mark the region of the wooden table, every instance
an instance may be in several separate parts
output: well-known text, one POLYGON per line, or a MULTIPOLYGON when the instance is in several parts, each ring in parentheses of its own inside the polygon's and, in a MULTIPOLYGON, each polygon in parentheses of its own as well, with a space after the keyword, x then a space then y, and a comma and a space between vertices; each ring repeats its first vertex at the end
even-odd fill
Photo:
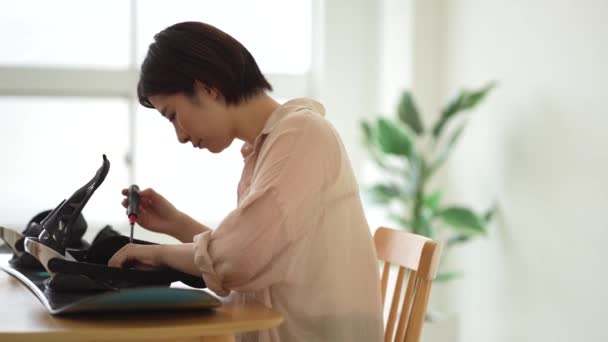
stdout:
POLYGON ((226 304, 219 308, 208 312, 137 314, 62 316, 51 316, 34 295, 22 284, 4 271, 0 271, 0 341, 33 341, 58 342, 81 341, 162 341, 234 341, 234 334, 241 332, 268 329, 281 324, 282 318, 280 314, 262 305, 254 304, 240 305, 226 304))

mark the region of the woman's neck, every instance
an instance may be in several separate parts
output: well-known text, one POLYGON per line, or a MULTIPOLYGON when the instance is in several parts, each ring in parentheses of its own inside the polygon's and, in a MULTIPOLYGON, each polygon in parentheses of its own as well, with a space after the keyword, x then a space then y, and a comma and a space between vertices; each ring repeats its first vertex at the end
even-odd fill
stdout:
POLYGON ((280 104, 267 94, 263 93, 251 98, 236 107, 235 108, 235 136, 239 139, 249 144, 253 145, 256 139, 260 134, 270 116, 276 109, 280 107, 280 104))

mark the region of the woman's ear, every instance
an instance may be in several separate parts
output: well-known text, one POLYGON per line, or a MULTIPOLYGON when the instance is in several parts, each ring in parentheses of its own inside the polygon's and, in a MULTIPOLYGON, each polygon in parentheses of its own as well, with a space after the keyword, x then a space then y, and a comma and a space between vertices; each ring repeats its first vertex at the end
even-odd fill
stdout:
POLYGON ((217 89, 210 87, 198 80, 196 80, 195 83, 195 91, 198 92, 204 92, 204 94, 212 98, 212 99, 218 101, 221 97, 221 95, 217 89))
POLYGON ((216 101, 220 99, 221 97, 218 91, 214 88, 206 87, 207 94, 216 101))

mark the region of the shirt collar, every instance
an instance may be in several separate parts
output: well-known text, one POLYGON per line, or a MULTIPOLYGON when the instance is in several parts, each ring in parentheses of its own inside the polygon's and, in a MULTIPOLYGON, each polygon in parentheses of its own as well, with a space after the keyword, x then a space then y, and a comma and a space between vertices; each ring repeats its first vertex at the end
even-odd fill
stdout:
POLYGON ((253 146, 247 143, 243 144, 241 151, 243 157, 247 157, 252 152, 259 147, 265 136, 272 132, 272 131, 283 118, 288 114, 302 110, 309 110, 324 117, 325 113, 325 107, 320 103, 311 99, 305 98, 296 98, 285 103, 275 110, 268 118, 261 132, 255 140, 253 146))

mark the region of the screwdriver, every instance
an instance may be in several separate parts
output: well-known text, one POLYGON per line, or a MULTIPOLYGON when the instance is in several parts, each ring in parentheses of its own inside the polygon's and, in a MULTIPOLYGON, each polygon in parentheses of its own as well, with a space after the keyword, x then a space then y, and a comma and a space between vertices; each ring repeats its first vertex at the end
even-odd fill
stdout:
POLYGON ((130 243, 134 242, 133 241, 133 235, 134 225, 136 221, 137 217, 137 213, 139 202, 140 197, 139 196, 140 189, 137 185, 133 184, 128 189, 128 193, 127 200, 128 198, 127 215, 129 220, 130 226, 130 243))

